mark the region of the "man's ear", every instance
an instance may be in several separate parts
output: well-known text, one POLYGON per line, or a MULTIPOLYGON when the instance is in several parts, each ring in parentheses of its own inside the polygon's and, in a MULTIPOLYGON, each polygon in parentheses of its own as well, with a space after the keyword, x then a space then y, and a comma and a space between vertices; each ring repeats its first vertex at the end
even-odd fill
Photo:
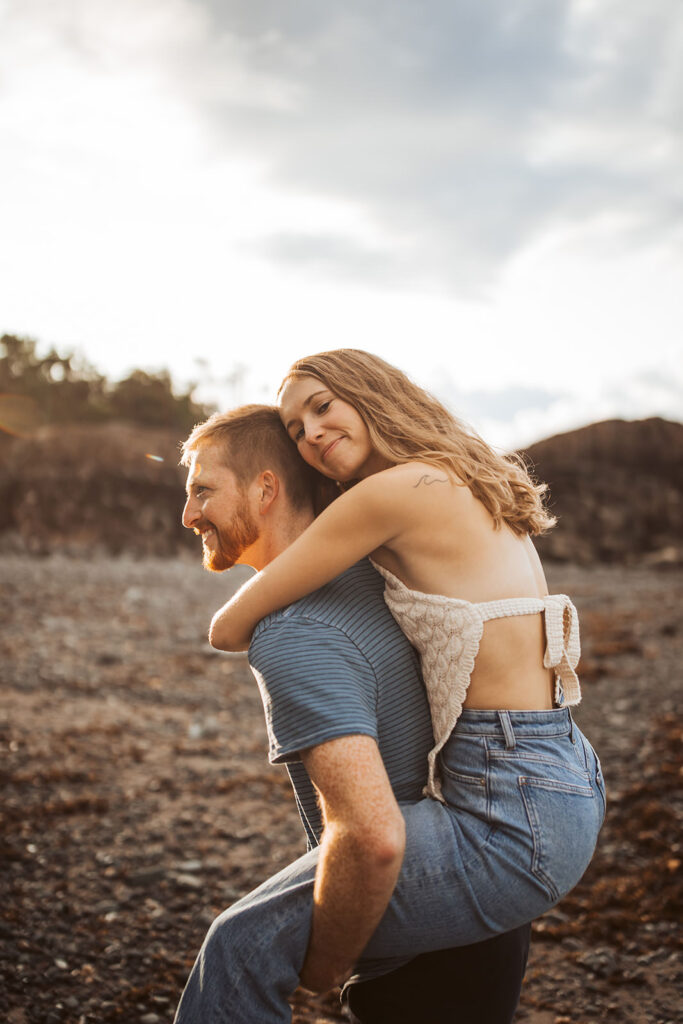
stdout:
POLYGON ((279 479, 272 471, 267 470, 260 473, 256 481, 257 485, 256 490, 258 502, 258 508, 259 514, 263 515, 267 513, 271 507, 273 502, 279 493, 280 484, 279 479))

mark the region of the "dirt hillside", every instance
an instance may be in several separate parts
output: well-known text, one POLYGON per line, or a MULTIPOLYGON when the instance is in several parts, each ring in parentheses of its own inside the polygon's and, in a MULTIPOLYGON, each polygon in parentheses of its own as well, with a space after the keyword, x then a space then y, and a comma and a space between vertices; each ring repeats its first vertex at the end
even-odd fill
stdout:
POLYGON ((559 518, 558 526, 538 543, 542 557, 590 565, 597 561, 615 564, 683 564, 683 424, 655 418, 638 421, 609 420, 540 441, 526 450, 525 455, 532 465, 537 479, 549 485, 551 509, 559 518))
MULTIPOLYGON (((0 551, 39 554, 64 552, 86 555, 93 551, 145 555, 165 555, 193 550, 193 538, 180 524, 185 473, 178 465, 180 436, 170 431, 114 422, 101 425, 65 425, 40 431, 32 437, 10 439, 0 434, 0 551)), ((557 528, 538 542, 541 556, 572 563, 655 564, 683 564, 683 425, 655 418, 636 422, 606 421, 542 441, 525 452, 539 480, 549 483, 551 507, 560 520, 557 528)))

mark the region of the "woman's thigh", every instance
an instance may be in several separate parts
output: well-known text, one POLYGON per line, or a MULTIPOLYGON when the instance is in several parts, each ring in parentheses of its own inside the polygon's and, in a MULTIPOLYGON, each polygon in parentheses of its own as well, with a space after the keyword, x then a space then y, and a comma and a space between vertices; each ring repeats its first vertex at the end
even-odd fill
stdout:
POLYGON ((479 942, 536 917, 540 901, 529 901, 524 873, 511 865, 508 851, 486 850, 487 824, 471 814, 460 816, 437 801, 427 798, 415 804, 400 806, 406 822, 406 847, 400 875, 389 905, 358 966, 362 978, 375 974, 375 959, 396 956, 414 956, 418 953, 479 942), (511 900, 511 891, 525 890, 511 900))
POLYGON ((425 951, 478 942, 527 922, 545 912, 577 883, 591 858, 605 811, 598 768, 593 753, 577 729, 575 739, 544 749, 542 744, 520 744, 508 749, 505 744, 485 743, 474 758, 469 751, 450 762, 450 777, 443 783, 449 806, 430 799, 401 807, 406 821, 407 842, 403 865, 391 902, 364 954, 360 969, 373 969, 367 958, 410 955, 411 950, 425 951))
MULTIPOLYGON (((448 807, 430 798, 400 806, 406 822, 406 848, 400 876, 385 915, 365 950, 354 978, 365 980, 398 966, 400 962, 380 963, 390 958, 411 958, 425 952, 480 942, 530 921, 552 906, 559 896, 547 880, 553 876, 555 860, 565 858, 565 847, 576 848, 564 838, 568 805, 575 813, 574 829, 582 814, 589 814, 585 831, 588 860, 602 819, 603 805, 589 784, 590 773, 596 769, 588 748, 580 745, 576 755, 586 776, 573 772, 568 782, 547 759, 517 759, 520 750, 493 749, 484 761, 488 775, 483 786, 469 756, 468 775, 460 788, 462 806, 448 807)), ((303 940, 309 920, 317 855, 315 850, 279 873, 224 915, 236 927, 235 912, 253 940, 267 947, 267 933, 285 936, 289 927, 294 935, 300 921, 303 940)), ((584 856, 579 864, 569 864, 574 876, 560 881, 564 891, 577 881, 587 862, 584 856)))

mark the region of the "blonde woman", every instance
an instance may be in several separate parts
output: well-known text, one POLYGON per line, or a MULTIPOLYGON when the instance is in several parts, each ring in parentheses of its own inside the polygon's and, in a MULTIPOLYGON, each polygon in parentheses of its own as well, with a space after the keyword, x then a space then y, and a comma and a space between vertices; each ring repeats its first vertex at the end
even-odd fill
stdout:
MULTIPOLYGON (((520 460, 501 457, 398 369, 369 353, 345 349, 323 353, 295 362, 280 388, 279 405, 283 425, 302 458, 325 477, 337 481, 341 492, 302 535, 249 582, 212 620, 211 644, 225 650, 244 650, 258 621, 270 613, 305 596, 368 555, 385 580, 385 600, 401 628, 419 652, 435 731, 422 816, 438 829, 459 863, 461 885, 441 911, 453 934, 444 945, 466 943, 533 919, 564 896, 579 880, 591 858, 604 815, 604 787, 597 755, 572 720, 569 706, 581 700, 576 668, 580 651, 576 610, 566 595, 550 595, 532 540, 555 523, 542 504, 543 487, 533 483, 520 460)), ((398 930, 388 918, 370 943, 372 956, 403 955, 392 942, 398 930)))

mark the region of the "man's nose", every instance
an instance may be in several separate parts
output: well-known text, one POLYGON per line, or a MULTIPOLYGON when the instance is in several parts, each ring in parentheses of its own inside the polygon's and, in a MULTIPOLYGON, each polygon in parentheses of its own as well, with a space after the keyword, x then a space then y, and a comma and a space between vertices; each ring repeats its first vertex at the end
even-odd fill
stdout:
POLYGON ((183 526, 189 529, 193 528, 198 518, 198 509, 196 504, 191 497, 188 497, 183 508, 182 519, 183 526))

